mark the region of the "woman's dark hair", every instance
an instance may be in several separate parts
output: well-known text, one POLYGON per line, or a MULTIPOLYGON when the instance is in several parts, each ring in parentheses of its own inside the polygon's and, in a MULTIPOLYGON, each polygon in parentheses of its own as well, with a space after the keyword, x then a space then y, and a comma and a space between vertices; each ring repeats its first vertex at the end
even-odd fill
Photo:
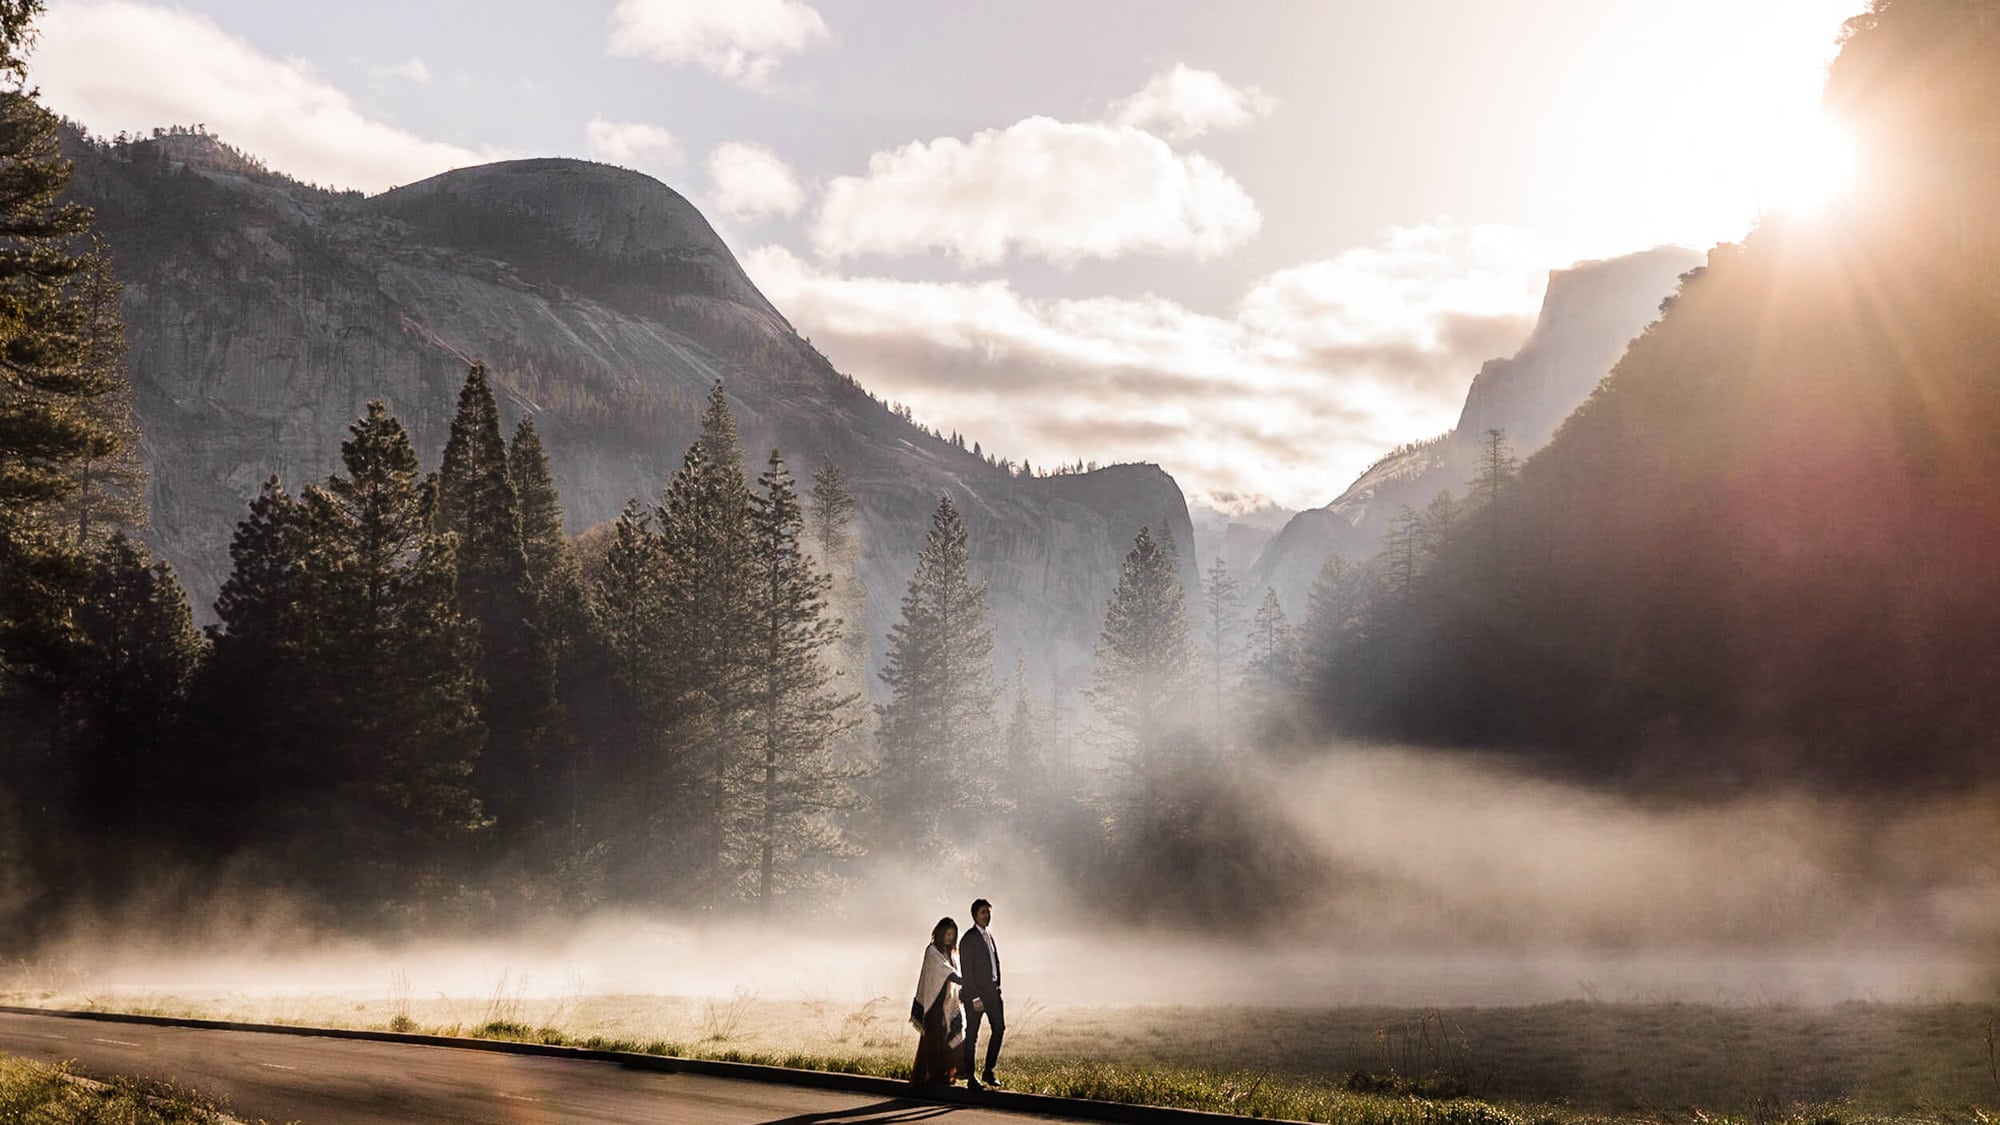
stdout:
POLYGON ((950 917, 944 917, 934 926, 931 934, 932 942, 936 943, 947 929, 956 932, 958 928, 954 919, 950 917))

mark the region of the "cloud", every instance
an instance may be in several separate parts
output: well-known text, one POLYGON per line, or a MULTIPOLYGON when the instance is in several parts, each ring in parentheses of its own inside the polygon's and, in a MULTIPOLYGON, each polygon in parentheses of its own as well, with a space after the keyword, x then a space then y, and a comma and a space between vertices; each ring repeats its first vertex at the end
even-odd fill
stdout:
POLYGON ((586 138, 589 152, 599 160, 635 169, 671 167, 681 164, 684 157, 678 142, 667 130, 656 125, 632 122, 613 122, 596 117, 586 125, 586 138))
POLYGON ((1267 497, 1294 509, 1324 504, 1384 450, 1449 429, 1481 361, 1516 350, 1531 327, 1549 266, 1567 260, 1527 236, 1494 228, 1437 224, 1386 230, 1375 244, 1261 278, 1225 315, 1208 314, 1154 295, 1045 300, 1026 297, 1005 281, 916 282, 839 274, 773 245, 748 251, 743 263, 761 289, 839 366, 881 395, 911 404, 920 420, 983 442, 988 451, 1046 466, 1083 459, 1156 461, 1173 473, 1193 500, 1267 497))
POLYGON ((277 169, 306 180, 376 192, 454 168, 501 158, 506 154, 494 148, 474 149, 422 137, 368 116, 343 92, 323 79, 302 59, 275 60, 196 13, 125 0, 74 0, 52 6, 39 21, 40 39, 31 61, 31 80, 39 86, 48 105, 99 133, 142 132, 168 124, 203 124, 229 142, 256 154, 277 169))
POLYGON ((831 260, 861 254, 907 256, 935 250, 948 253, 968 267, 998 264, 1013 255, 1069 264, 1085 259, 1114 259, 1138 253, 1204 259, 1235 249, 1258 233, 1262 217, 1248 193, 1216 163, 1196 154, 1177 154, 1162 139, 1130 126, 1063 122, 1037 116, 963 140, 947 137, 873 154, 866 176, 840 176, 830 183, 811 233, 814 249, 831 260))
POLYGON ((1174 141, 1190 139, 1209 132, 1242 128, 1270 115, 1278 104, 1278 99, 1253 86, 1233 87, 1214 72, 1194 69, 1178 63, 1170 70, 1157 74, 1139 92, 1112 104, 1106 119, 1114 123, 1157 132, 1174 141))
POLYGON ((614 56, 644 58, 676 65, 697 64, 717 76, 751 88, 764 87, 783 59, 831 41, 832 35, 818 11, 800 0, 638 0, 621 0, 614 11, 608 50, 614 56))
POLYGON ((427 66, 421 58, 412 57, 400 63, 390 66, 377 68, 374 73, 379 77, 399 77, 415 83, 428 84, 432 76, 427 66))
POLYGON ((707 200, 721 215, 742 220, 752 220, 775 214, 790 216, 797 213, 805 202, 805 193, 792 169, 773 151, 764 146, 742 142, 727 142, 716 147, 709 156, 707 166, 709 185, 707 200))

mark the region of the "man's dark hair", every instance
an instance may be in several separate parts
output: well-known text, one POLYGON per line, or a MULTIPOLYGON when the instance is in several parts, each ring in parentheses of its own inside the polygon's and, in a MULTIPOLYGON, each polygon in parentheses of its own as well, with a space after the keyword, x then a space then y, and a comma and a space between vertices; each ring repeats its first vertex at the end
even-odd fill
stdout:
POLYGON ((972 903, 969 910, 975 917, 981 908, 991 909, 991 903, 987 900, 983 898, 978 898, 972 903))

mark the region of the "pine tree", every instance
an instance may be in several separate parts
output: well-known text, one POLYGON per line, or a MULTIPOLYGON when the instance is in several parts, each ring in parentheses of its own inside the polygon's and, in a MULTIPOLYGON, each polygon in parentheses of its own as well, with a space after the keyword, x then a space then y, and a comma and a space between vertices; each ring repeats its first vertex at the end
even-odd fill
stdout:
POLYGON ((1382 575, 1387 592, 1394 598, 1407 597, 1413 592, 1425 560, 1425 542, 1421 515, 1409 505, 1403 505, 1384 538, 1380 556, 1383 562, 1382 575))
POLYGON ((657 512, 668 635, 673 639, 669 679, 672 695, 668 713, 677 750, 679 826, 684 844, 682 873, 697 884, 696 894, 725 894, 728 830, 746 798, 738 784, 749 748, 747 700, 752 679, 753 593, 753 531, 749 493, 738 460, 721 464, 710 457, 710 450, 737 447, 734 425, 718 385, 699 440, 686 452, 681 468, 670 481, 657 512))
POLYGON ((1032 833, 1043 827, 1050 810, 1053 780, 1050 748, 1048 744, 1049 720, 1029 688, 1026 658, 1018 654, 1006 690, 1011 702, 1003 737, 1003 790, 1014 803, 1016 824, 1024 831, 1032 833))
POLYGON ((1268 589, 1253 620, 1249 638, 1249 673, 1259 695, 1267 699, 1292 692, 1300 683, 1302 659, 1295 631, 1289 623, 1274 589, 1268 589))
POLYGON ((830 576, 829 608, 841 624, 841 640, 829 654, 837 671, 852 685, 863 684, 868 663, 868 636, 864 628, 866 596, 859 573, 860 547, 854 528, 858 508, 847 484, 844 472, 834 462, 826 461, 815 471, 813 486, 807 496, 806 521, 809 539, 820 566, 830 576))
MULTIPOLYGON (((105 270, 102 260, 75 251, 76 240, 91 228, 92 214, 80 205, 61 203, 71 167, 60 155, 57 119, 24 91, 0 91, 0 723, 10 727, 17 747, 23 749, 44 739, 61 678, 78 645, 73 610, 88 573, 86 556, 68 534, 64 502, 76 492, 80 466, 117 442, 92 412, 97 401, 118 390, 118 373, 88 361, 92 318, 86 283, 93 270, 105 270)), ((0 2, 0 72, 22 82, 31 22, 42 6, 35 0, 0 2)))
POLYGON ((96 431, 85 453, 75 464, 75 488, 57 507, 59 521, 72 546, 87 551, 116 531, 140 531, 149 524, 146 503, 147 474, 139 449, 140 436, 133 414, 133 391, 124 371, 125 342, 120 303, 121 286, 111 272, 108 252, 98 243, 81 278, 78 298, 88 311, 82 364, 105 373, 107 389, 80 406, 96 431))
POLYGON ((1462 506, 1449 490, 1441 490, 1424 509, 1418 521, 1418 543, 1421 559, 1420 568, 1425 568, 1443 552, 1446 542, 1456 530, 1462 518, 1462 506))
POLYGON ((590 834, 610 848, 611 875, 620 881, 618 892, 634 899, 657 894, 661 883, 678 877, 670 842, 680 827, 677 763, 666 740, 672 699, 672 652, 664 560, 648 509, 635 500, 627 503, 611 530, 609 547, 590 577, 589 601, 593 632, 602 660, 598 737, 593 743, 593 775, 584 786, 604 825, 590 834))
POLYGON ((1200 641, 1206 683, 1210 740, 1220 745, 1225 725, 1225 691, 1234 686, 1241 650, 1242 610, 1239 588, 1224 559, 1218 554, 1202 584, 1203 620, 1200 641))
POLYGON ((485 822, 469 778, 486 733, 479 716, 478 629, 459 609, 455 535, 430 535, 436 486, 420 478, 416 452, 400 422, 373 401, 341 447, 345 474, 305 493, 307 532, 334 561, 326 591, 329 644, 311 657, 319 674, 337 685, 339 731, 333 754, 341 773, 342 827, 350 833, 338 854, 353 859, 345 877, 362 881, 352 889, 383 896, 432 891, 438 864, 485 822))
MULTIPOLYGON (((663 568, 659 543, 652 531, 650 514, 635 500, 627 503, 614 526, 613 539, 592 594, 591 605, 596 628, 608 652, 610 673, 634 701, 634 715, 657 712, 665 706, 657 694, 663 686, 668 642, 663 568)), ((635 728, 627 740, 636 746, 641 736, 635 728)))
POLYGON ((778 450, 773 449, 754 501, 755 532, 753 622, 755 643, 749 701, 756 760, 751 761, 745 833, 756 858, 754 898, 766 909, 781 886, 796 884, 804 877, 803 865, 813 856, 839 854, 846 850, 833 815, 855 803, 847 776, 833 764, 830 753, 835 737, 853 723, 854 695, 838 691, 826 657, 839 638, 838 625, 826 617, 827 576, 817 571, 802 546, 803 516, 791 479, 778 450))
POLYGON ((747 496, 748 492, 746 458, 722 381, 717 380, 712 386, 700 424, 698 441, 710 462, 726 470, 734 470, 734 478, 747 496))
POLYGON ((196 681, 196 743, 210 748, 194 771, 217 808, 238 810, 237 816, 216 815, 204 841, 212 854, 225 854, 255 837, 276 837, 297 826, 335 783, 341 768, 332 759, 331 713, 338 707, 322 669, 331 659, 324 590, 334 560, 314 552, 304 509, 274 476, 268 479, 235 533, 229 548, 233 566, 215 605, 219 624, 209 630, 211 648, 196 681))
POLYGON ((1346 561, 1337 555, 1329 555, 1316 576, 1309 593, 1304 628, 1304 657, 1308 671, 1316 676, 1325 674, 1335 665, 1348 615, 1348 605, 1341 589, 1348 572, 1346 561))
POLYGON ((519 499, 502 435, 498 409, 484 365, 474 364, 463 386, 437 478, 437 526, 457 537, 457 596, 460 609, 477 627, 483 688, 479 707, 488 734, 476 777, 477 786, 505 837, 517 843, 559 805, 546 773, 548 744, 558 724, 553 656, 535 621, 537 615, 529 582, 519 499))
POLYGON ((991 631, 986 618, 985 585, 970 580, 966 529, 948 496, 941 499, 888 642, 888 652, 881 678, 891 698, 878 708, 880 760, 875 794, 879 836, 893 849, 904 853, 950 847, 954 842, 947 826, 977 800, 980 767, 992 745, 991 631))
POLYGON ((525 568, 537 629, 545 638, 559 667, 570 660, 574 649, 588 638, 589 624, 584 586, 577 558, 564 531, 564 514, 560 495, 554 483, 547 456, 531 418, 522 417, 508 448, 508 471, 518 497, 525 568))
POLYGON ((544 766, 560 771, 561 800, 547 805, 561 808, 567 824, 568 857, 563 861, 573 884, 584 877, 579 866, 595 833, 584 826, 588 775, 603 766, 608 755, 597 752, 592 736, 602 731, 602 721, 617 709, 604 681, 605 653, 592 627, 590 605, 577 556, 565 534, 562 504, 545 452, 531 418, 523 416, 508 447, 508 471, 518 497, 531 625, 545 646, 553 668, 557 719, 546 740, 544 766))
POLYGON ((1475 479, 1468 484, 1470 496, 1476 505, 1487 512, 1491 518, 1498 520, 1502 498, 1518 474, 1519 463, 1504 431, 1499 429, 1489 429, 1484 432, 1475 479))
POLYGON ((1156 541, 1147 527, 1141 529, 1126 557, 1109 604, 1097 648, 1097 663, 1089 696, 1108 725, 1107 736, 1114 755, 1129 770, 1140 770, 1162 758, 1186 717, 1185 707, 1191 678, 1191 656, 1185 605, 1176 553, 1170 537, 1156 541))
POLYGON ((167 827, 168 812, 185 814, 191 793, 174 753, 191 682, 203 650, 186 597, 166 562, 150 562, 138 545, 115 532, 94 555, 90 582, 77 614, 86 648, 79 675, 72 682, 68 706, 73 726, 70 742, 77 800, 85 823, 99 833, 147 838, 167 827))
POLYGON ((1513 455, 1504 431, 1489 428, 1484 435, 1476 476, 1468 485, 1469 501, 1475 509, 1479 533, 1485 537, 1488 578, 1498 578, 1505 551, 1504 535, 1507 525, 1507 498, 1518 476, 1519 461, 1513 455))

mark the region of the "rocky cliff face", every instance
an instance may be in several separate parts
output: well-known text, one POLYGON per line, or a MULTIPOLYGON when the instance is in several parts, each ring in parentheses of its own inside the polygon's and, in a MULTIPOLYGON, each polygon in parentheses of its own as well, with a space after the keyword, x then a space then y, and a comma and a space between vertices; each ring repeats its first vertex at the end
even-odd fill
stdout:
POLYGON ((331 472, 346 427, 371 398, 385 399, 435 464, 468 362, 479 358, 491 367, 507 422, 532 414, 549 450, 573 534, 610 518, 629 497, 655 498, 694 435, 700 404, 714 380, 723 380, 756 467, 776 444, 802 480, 826 459, 846 470, 860 509, 867 630, 877 660, 939 495, 950 494, 966 515, 976 572, 988 578, 1001 669, 1019 652, 1045 667, 1084 669, 1123 554, 1140 525, 1170 528, 1184 545, 1193 537, 1181 491, 1157 466, 1121 466, 1075 477, 1018 479, 896 416, 800 338, 754 287, 699 212, 677 193, 641 174, 574 160, 525 160, 460 170, 372 198, 318 191, 264 171, 206 138, 176 137, 111 148, 72 141, 75 198, 94 207, 126 287, 129 359, 152 484, 155 540, 205 610, 227 573, 229 536, 264 477, 276 471, 295 487, 331 472))
POLYGON ((1273 587, 1294 621, 1303 614, 1309 588, 1329 554, 1356 561, 1372 556, 1403 505, 1420 508, 1445 489, 1462 497, 1477 468, 1482 437, 1489 428, 1505 431, 1516 456, 1525 458, 1546 444, 1566 417, 1583 402, 1623 354, 1629 342, 1659 315, 1662 300, 1673 293, 1680 275, 1700 264, 1701 256, 1681 247, 1663 247, 1552 272, 1537 324, 1520 350, 1512 357, 1488 361, 1474 377, 1456 428, 1438 438, 1402 447, 1369 468, 1331 504, 1297 514, 1270 542, 1251 569, 1246 586, 1257 593, 1273 587))

